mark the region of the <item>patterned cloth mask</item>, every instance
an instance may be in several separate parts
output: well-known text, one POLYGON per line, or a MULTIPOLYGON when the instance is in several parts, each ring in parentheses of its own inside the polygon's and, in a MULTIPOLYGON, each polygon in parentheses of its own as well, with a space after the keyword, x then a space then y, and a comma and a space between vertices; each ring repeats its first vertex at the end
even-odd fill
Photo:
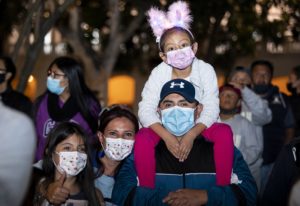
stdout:
POLYGON ((195 55, 191 47, 192 46, 190 46, 180 49, 167 52, 167 63, 173 67, 174 67, 181 70, 185 69, 190 65, 192 64, 193 60, 195 57, 195 55))
POLYGON ((107 137, 105 138, 106 144, 106 146, 104 150, 105 154, 109 158, 113 160, 120 161, 127 157, 131 152, 134 144, 134 140, 129 140, 121 138, 111 138, 107 137))
POLYGON ((192 108, 185 108, 177 106, 172 107, 167 109, 161 110, 162 118, 162 123, 165 128, 171 133, 176 136, 181 136, 188 132, 195 124, 194 119, 194 111, 196 111, 192 108))
POLYGON ((47 87, 49 91, 57 95, 59 95, 64 91, 65 87, 61 87, 60 85, 60 81, 62 80, 52 78, 51 76, 48 76, 47 81, 47 87))
POLYGON ((71 176, 75 176, 81 172, 85 167, 87 162, 87 154, 75 151, 71 151, 73 152, 61 152, 57 153, 57 152, 55 153, 59 155, 59 163, 57 166, 54 161, 53 161, 56 167, 60 173, 66 172, 67 175, 71 176))

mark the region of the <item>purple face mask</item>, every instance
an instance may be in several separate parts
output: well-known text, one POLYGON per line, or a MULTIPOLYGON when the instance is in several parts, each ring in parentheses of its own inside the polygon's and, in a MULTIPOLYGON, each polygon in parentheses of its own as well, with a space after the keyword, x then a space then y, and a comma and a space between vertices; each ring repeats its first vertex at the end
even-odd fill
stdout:
POLYGON ((172 51, 170 51, 166 53, 167 57, 167 63, 173 67, 174 67, 181 70, 185 69, 190 65, 192 64, 193 60, 195 57, 195 55, 191 47, 192 46, 189 46, 184 48, 172 51))

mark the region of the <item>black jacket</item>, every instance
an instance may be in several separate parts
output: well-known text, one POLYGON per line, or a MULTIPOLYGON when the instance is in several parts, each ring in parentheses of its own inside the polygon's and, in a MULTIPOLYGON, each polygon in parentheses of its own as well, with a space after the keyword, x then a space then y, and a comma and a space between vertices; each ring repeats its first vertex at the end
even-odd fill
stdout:
POLYGON ((260 205, 267 206, 271 205, 274 206, 283 206, 287 205, 288 201, 289 194, 294 183, 299 179, 300 175, 300 138, 295 138, 292 142, 284 146, 275 163, 271 173, 263 195, 262 200, 260 205))
POLYGON ((295 120, 295 135, 296 137, 300 137, 300 94, 296 95, 289 96, 289 98, 292 109, 295 120))
POLYGON ((294 128, 294 120, 290 104, 287 96, 279 91, 278 87, 274 86, 271 86, 266 96, 264 97, 268 102, 269 107, 272 112, 272 121, 269 123, 263 126, 264 145, 263 154, 263 164, 269 164, 275 162, 275 161, 283 146, 285 141, 286 133, 286 128, 294 128))
POLYGON ((32 118, 33 109, 33 105, 29 98, 21 93, 16 91, 9 87, 4 92, 0 94, 1 96, 2 102, 7 106, 22 112, 26 114, 30 117, 32 118))

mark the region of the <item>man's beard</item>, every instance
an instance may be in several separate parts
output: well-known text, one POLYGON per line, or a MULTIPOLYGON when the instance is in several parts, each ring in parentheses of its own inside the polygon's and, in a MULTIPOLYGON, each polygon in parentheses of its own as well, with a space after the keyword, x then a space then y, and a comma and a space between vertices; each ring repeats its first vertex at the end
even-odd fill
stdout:
POLYGON ((239 112, 239 109, 238 108, 228 109, 220 108, 220 114, 229 115, 233 115, 239 112))

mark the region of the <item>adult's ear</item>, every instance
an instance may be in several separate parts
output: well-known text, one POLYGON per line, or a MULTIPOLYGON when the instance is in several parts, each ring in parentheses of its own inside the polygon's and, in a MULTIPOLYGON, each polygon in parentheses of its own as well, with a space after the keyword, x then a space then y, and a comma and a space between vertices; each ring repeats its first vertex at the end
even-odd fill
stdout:
POLYGON ((167 57, 165 53, 161 52, 159 52, 159 55, 163 62, 164 61, 166 64, 167 62, 167 57))
POLYGON ((102 146, 104 141, 104 136, 102 132, 98 131, 97 134, 98 139, 101 144, 102 146))
POLYGON ((196 55, 198 48, 198 43, 196 42, 194 42, 192 46, 192 49, 195 55, 196 55))
POLYGON ((162 115, 161 114, 161 110, 158 106, 157 111, 158 115, 159 113, 159 117, 161 120, 162 115))
POLYGON ((236 107, 240 107, 241 105, 241 99, 239 99, 236 105, 236 107))
POLYGON ((199 118, 201 114, 201 113, 203 110, 203 106, 200 102, 196 107, 195 112, 195 120, 199 118))
POLYGON ((12 73, 11 72, 7 72, 5 76, 5 81, 7 81, 12 77, 12 73))

